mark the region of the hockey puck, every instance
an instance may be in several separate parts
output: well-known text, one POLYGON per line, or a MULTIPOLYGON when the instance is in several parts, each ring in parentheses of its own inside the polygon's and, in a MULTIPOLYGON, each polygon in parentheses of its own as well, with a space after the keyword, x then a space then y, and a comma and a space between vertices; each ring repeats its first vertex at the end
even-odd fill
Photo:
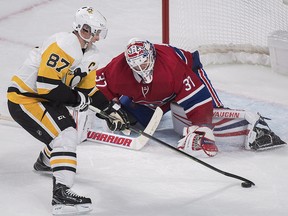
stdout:
POLYGON ((243 188, 250 188, 252 185, 252 183, 250 182, 242 182, 241 185, 243 188))

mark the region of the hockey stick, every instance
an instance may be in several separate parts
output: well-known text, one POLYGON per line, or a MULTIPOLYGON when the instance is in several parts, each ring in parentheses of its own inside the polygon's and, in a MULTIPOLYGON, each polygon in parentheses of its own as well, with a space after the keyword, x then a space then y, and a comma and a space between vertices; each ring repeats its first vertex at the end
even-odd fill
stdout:
MULTIPOLYGON (((142 149, 147 143, 149 139, 149 137, 144 136, 138 133, 137 137, 126 136, 108 132, 98 131, 90 129, 87 134, 87 139, 88 141, 97 142, 103 144, 111 145, 113 146, 125 148, 127 149, 138 150, 142 149)), ((161 120, 163 115, 163 111, 159 108, 156 108, 152 117, 150 121, 144 130, 145 134, 151 135, 154 133, 158 126, 161 120)), ((90 105, 89 109, 97 113, 98 113, 104 117, 114 120, 115 119, 111 116, 107 115, 106 113, 95 107, 90 105)))
MULTIPOLYGON (((182 151, 163 141, 149 134, 148 134, 144 131, 138 129, 132 126, 130 126, 129 129, 134 132, 146 137, 174 150, 183 155, 205 166, 219 173, 229 177, 237 179, 243 181, 241 184, 241 186, 247 188, 253 186, 251 185, 255 186, 255 183, 243 177, 221 170, 193 156, 186 153, 187 152, 182 151)), ((114 118, 106 114, 105 112, 98 110, 98 113, 103 116, 109 118, 113 120, 114 118)), ((92 110, 96 111, 94 107, 93 106, 92 110)))
POLYGON ((187 152, 182 151, 163 141, 151 135, 145 133, 145 132, 138 129, 132 126, 129 127, 130 130, 147 137, 148 138, 157 142, 172 149, 185 156, 207 167, 217 172, 229 177, 244 181, 241 185, 243 187, 251 187, 252 185, 255 186, 255 183, 243 177, 221 170, 193 156, 186 153, 187 152))

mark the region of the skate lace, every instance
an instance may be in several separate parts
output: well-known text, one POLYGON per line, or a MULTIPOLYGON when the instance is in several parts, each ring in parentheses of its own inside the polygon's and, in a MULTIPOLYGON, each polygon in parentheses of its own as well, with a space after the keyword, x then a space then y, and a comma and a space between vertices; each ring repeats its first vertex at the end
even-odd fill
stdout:
POLYGON ((74 192, 70 189, 66 189, 66 191, 67 195, 78 198, 83 198, 83 196, 80 196, 74 192))

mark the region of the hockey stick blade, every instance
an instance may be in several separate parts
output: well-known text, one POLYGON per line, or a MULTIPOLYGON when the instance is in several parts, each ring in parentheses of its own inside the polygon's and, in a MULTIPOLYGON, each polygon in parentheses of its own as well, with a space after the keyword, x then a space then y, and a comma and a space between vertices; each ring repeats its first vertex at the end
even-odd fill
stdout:
MULTIPOLYGON (((139 134, 139 136, 135 137, 121 135, 114 133, 105 132, 99 131, 95 131, 90 129, 88 132, 87 136, 87 140, 90 141, 99 143, 104 144, 125 148, 127 149, 138 150, 142 149, 147 143, 149 139, 149 138, 143 135, 139 134)), ((161 108, 157 107, 155 110, 153 115, 150 121, 146 127, 144 131, 146 134, 153 135, 156 130, 161 120, 163 115, 163 110, 162 112, 161 108)), ((114 118, 106 114, 106 113, 95 107, 90 105, 89 109, 105 117, 109 118, 114 119, 114 118)))
POLYGON ((130 130, 140 134, 163 145, 170 148, 171 149, 201 164, 219 173, 229 177, 234 178, 243 181, 245 181, 241 184, 243 188, 243 184, 253 186, 251 185, 255 186, 255 183, 243 177, 221 170, 193 156, 186 153, 187 152, 182 151, 167 143, 153 136, 146 133, 144 132, 146 131, 142 131, 134 127, 130 126, 129 128, 130 130))

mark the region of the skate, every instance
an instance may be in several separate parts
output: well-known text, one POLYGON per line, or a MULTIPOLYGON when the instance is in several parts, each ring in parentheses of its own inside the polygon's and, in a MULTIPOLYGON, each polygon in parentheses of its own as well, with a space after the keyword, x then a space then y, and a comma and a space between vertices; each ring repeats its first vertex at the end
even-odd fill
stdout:
POLYGON ((270 128, 266 122, 265 120, 267 119, 270 120, 270 119, 264 117, 259 114, 260 116, 260 118, 258 122, 258 125, 254 127, 253 131, 256 132, 256 138, 254 142, 250 143, 249 144, 250 148, 256 150, 264 150, 269 149, 286 145, 288 143, 286 143, 280 139, 280 137, 275 134, 270 128))
POLYGON ((91 199, 78 195, 65 185, 59 183, 55 184, 55 178, 53 178, 54 185, 53 188, 52 210, 52 215, 67 215, 84 214, 90 212, 92 209, 91 204, 92 206, 91 199))
POLYGON ((286 145, 286 143, 280 139, 280 137, 275 134, 275 133, 268 129, 263 128, 255 127, 256 135, 257 133, 256 138, 254 142, 250 144, 251 149, 258 150, 264 150, 277 147, 282 147, 280 146, 286 145))
POLYGON ((35 162, 33 167, 35 171, 40 172, 52 172, 52 171, 51 167, 48 166, 44 164, 43 159, 44 156, 42 152, 40 152, 39 157, 38 157, 36 162, 35 162))

